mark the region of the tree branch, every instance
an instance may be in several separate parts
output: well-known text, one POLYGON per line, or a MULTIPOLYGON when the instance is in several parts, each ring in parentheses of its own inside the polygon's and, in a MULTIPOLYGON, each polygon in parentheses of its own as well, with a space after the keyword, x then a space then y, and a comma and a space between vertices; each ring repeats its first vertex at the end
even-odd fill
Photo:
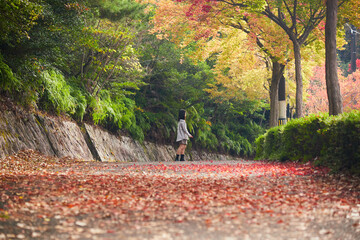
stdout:
MULTIPOLYGON (((291 31, 293 30, 296 25, 295 23, 294 25, 294 21, 296 24, 296 16, 294 16, 290 9, 290 8, 286 2, 286 0, 283 0, 283 4, 284 3, 287 10, 292 20, 292 26, 290 27, 291 31), (295 22, 294 20, 295 18, 295 22)), ((294 13, 295 14, 296 14, 295 10, 294 13)))
POLYGON ((266 16, 271 20, 274 22, 284 30, 288 35, 291 40, 293 40, 294 36, 290 28, 287 26, 285 22, 280 19, 275 15, 273 14, 269 8, 268 6, 262 13, 262 14, 266 16))
POLYGON ((295 29, 295 33, 297 37, 298 34, 298 30, 296 26, 297 26, 297 21, 296 23, 297 19, 297 0, 295 0, 294 3, 293 12, 294 10, 294 15, 292 19, 292 26, 291 30, 295 29))
POLYGON ((326 11, 325 8, 322 8, 319 13, 315 17, 316 12, 315 11, 313 16, 311 16, 311 17, 308 24, 304 27, 304 31, 303 32, 299 37, 298 39, 300 44, 306 43, 305 42, 306 40, 310 34, 313 29, 325 18, 326 14, 325 15, 326 11))

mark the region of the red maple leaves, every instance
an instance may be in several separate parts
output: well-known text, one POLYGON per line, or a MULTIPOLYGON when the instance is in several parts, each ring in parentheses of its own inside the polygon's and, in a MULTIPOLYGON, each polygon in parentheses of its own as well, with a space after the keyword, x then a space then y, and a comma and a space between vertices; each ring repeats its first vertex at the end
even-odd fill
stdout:
MULTIPOLYGON (((308 94, 307 100, 305 104, 305 109, 308 114, 313 113, 324 112, 328 112, 328 105, 326 85, 325 76, 325 66, 320 67, 316 67, 314 70, 314 75, 310 81, 310 84, 307 90, 308 94)), ((343 102, 344 111, 348 112, 352 110, 360 108, 360 91, 358 86, 360 81, 360 71, 357 71, 345 77, 339 71, 339 81, 343 102)))
POLYGON ((286 226, 292 218, 307 220, 316 212, 317 216, 332 220, 350 218, 355 230, 359 212, 359 178, 327 175, 328 169, 314 167, 309 164, 254 162, 215 162, 211 161, 182 163, 120 163, 74 162, 44 157, 33 152, 25 152, 20 156, 1 159, 2 166, 8 166, 1 172, 0 193, 0 226, 15 223, 15 227, 7 229, 4 234, 22 234, 26 236, 46 237, 51 231, 56 231, 59 235, 79 231, 79 236, 95 235, 104 236, 110 234, 118 236, 138 232, 140 228, 154 231, 154 225, 165 231, 169 231, 168 227, 177 224, 196 223, 208 230, 228 224, 242 229, 259 221, 267 221, 286 226), (34 168, 34 164, 41 157, 44 164, 41 168, 34 168))
MULTIPOLYGON (((356 69, 360 69, 360 59, 356 59, 356 69)), ((348 72, 351 73, 352 72, 351 68, 351 64, 348 65, 349 69, 348 67, 348 72)))

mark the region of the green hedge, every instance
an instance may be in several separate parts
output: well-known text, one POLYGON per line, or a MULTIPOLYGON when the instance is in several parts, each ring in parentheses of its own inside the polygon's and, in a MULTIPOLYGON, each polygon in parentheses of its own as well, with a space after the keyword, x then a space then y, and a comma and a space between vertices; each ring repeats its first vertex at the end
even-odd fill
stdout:
POLYGON ((312 115, 299 119, 292 120, 285 125, 269 129, 265 134, 256 139, 256 159, 282 160, 280 161, 290 160, 295 161, 300 160, 304 161, 315 160, 316 164, 328 166, 334 171, 349 170, 354 173, 360 174, 360 111, 357 110, 352 112, 343 114, 338 116, 329 116, 325 114, 316 115, 312 115))

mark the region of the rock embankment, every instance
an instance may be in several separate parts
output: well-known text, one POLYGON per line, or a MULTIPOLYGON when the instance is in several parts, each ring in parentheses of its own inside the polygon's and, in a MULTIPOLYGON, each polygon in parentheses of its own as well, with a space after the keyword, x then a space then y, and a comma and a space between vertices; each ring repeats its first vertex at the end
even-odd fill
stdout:
MULTIPOLYGON (((126 136, 120 136, 109 132, 96 126, 90 125, 85 123, 80 125, 74 122, 55 117, 47 116, 37 113, 32 113, 23 111, 19 112, 14 110, 4 110, 0 112, 0 158, 13 154, 26 149, 32 149, 46 155, 60 157, 68 157, 86 160, 97 160, 106 162, 110 161, 133 162, 168 161, 173 161, 176 149, 171 145, 162 145, 150 142, 146 142, 141 143, 126 136)), ((194 161, 211 159, 214 160, 228 160, 232 158, 222 155, 203 153, 196 151, 191 151, 186 158, 194 161)))

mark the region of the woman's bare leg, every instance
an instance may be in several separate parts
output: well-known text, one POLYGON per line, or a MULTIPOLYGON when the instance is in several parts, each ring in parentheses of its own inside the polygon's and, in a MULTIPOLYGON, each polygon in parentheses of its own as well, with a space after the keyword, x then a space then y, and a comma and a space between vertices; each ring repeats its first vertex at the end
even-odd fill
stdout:
POLYGON ((186 147, 186 145, 182 144, 180 144, 177 150, 176 154, 181 155, 182 153, 183 155, 186 147))
POLYGON ((177 151, 177 154, 182 155, 180 154, 184 154, 186 147, 186 145, 184 144, 180 144, 180 145, 177 151))
POLYGON ((180 155, 181 153, 181 145, 183 144, 180 144, 176 152, 177 155, 180 155))
POLYGON ((181 155, 184 155, 185 154, 186 146, 185 144, 182 144, 183 146, 181 150, 181 155))

